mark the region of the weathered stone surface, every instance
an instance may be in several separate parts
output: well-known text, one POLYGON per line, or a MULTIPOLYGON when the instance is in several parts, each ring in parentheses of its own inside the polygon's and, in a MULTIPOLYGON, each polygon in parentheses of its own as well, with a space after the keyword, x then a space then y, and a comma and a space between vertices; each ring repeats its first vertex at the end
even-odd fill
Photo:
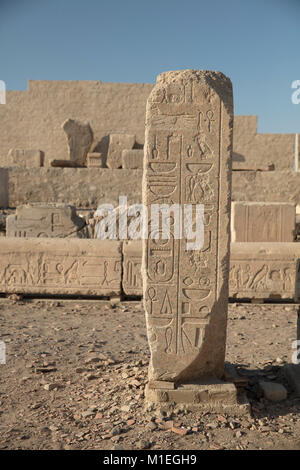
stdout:
POLYGON ((140 149, 133 149, 131 150, 123 150, 122 153, 122 168, 129 169, 143 169, 143 162, 144 150, 140 149))
MULTIPOLYGON (((141 203, 142 197, 142 170, 131 170, 127 169, 119 170, 100 169, 96 172, 91 168, 34 168, 30 169, 13 167, 0 169, 0 182, 3 181, 4 186, 0 186, 0 195, 3 201, 0 207, 13 207, 30 202, 64 202, 80 207, 96 208, 103 201, 117 205, 121 187, 123 195, 127 195, 129 204, 134 203, 141 203)), ((233 201, 273 202, 292 202, 297 204, 300 200, 300 172, 290 171, 257 172, 251 171, 237 171, 232 173, 233 201)))
POLYGON ((122 284, 123 290, 126 295, 133 296, 142 296, 142 277, 141 273, 142 253, 142 240, 133 240, 131 241, 124 241, 122 250, 123 252, 123 267, 122 284))
POLYGON ((87 167, 90 168, 103 168, 105 167, 104 156, 102 153, 96 152, 92 152, 94 153, 88 153, 87 156, 87 167))
POLYGON ((295 286, 296 264, 297 258, 300 257, 300 243, 257 243, 232 243, 230 257, 229 290, 230 297, 239 298, 248 298, 267 299, 286 298, 293 299, 295 294, 295 286))
POLYGON ((113 241, 84 240, 72 239, 36 239, 2 238, 0 245, 0 292, 5 293, 83 295, 113 296, 121 294, 121 246, 119 242, 113 241))
POLYGON ((85 220, 76 214, 76 207, 64 204, 37 204, 29 204, 17 207, 15 215, 8 216, 6 220, 6 236, 11 237, 27 237, 54 238, 77 237, 81 238, 80 231, 85 225, 85 220))
POLYGON ((59 158, 64 158, 67 150, 65 134, 60 125, 70 117, 83 122, 89 122, 93 130, 95 144, 116 131, 136 135, 138 143, 143 144, 145 131, 144 126, 146 101, 154 84, 105 83, 100 81, 51 81, 29 80, 27 91, 6 91, 7 106, 0 106, 1 137, 0 142, 0 166, 9 166, 7 155, 10 148, 16 147, 35 148, 41 148, 45 152, 46 162, 45 166, 49 166, 49 161, 59 158))
POLYGON ((295 223, 296 211, 295 204, 289 203, 266 203, 244 202, 232 202, 231 237, 231 242, 290 242, 294 241, 295 231, 295 223))
POLYGON ((40 167, 44 166, 44 154, 41 150, 29 149, 18 149, 14 148, 9 150, 8 156, 11 166, 16 166, 28 168, 36 167, 40 167))
POLYGON ((259 171, 234 171, 232 174, 232 201, 272 202, 278 202, 282 203, 287 202, 293 202, 299 205, 300 197, 300 173, 292 170, 284 170, 280 171, 271 171, 267 172, 259 171))
POLYGON ((287 391, 285 387, 281 384, 280 383, 270 382, 261 381, 260 380, 259 385, 263 392, 266 399, 271 401, 278 402, 286 399, 287 397, 287 391))
MULTIPOLYGON (((12 147, 25 148, 42 148, 45 153, 45 166, 49 166, 49 162, 54 159, 62 158, 66 150, 65 135, 59 125, 70 117, 85 122, 90 122, 94 135, 94 141, 98 142, 117 130, 124 133, 135 134, 138 142, 143 145, 146 102, 154 84, 106 83, 98 81, 51 81, 29 80, 27 91, 6 91, 6 99, 7 105, 0 107, 1 136, 0 145, 0 166, 9 166, 8 152, 12 147)), ((257 134, 257 116, 234 116, 233 157, 233 167, 262 168, 266 167, 265 161, 274 161, 276 170, 282 168, 293 168, 293 136, 289 135, 268 134, 264 139, 265 134, 257 134)))
POLYGON ((89 123, 84 123, 77 120, 72 119, 68 119, 63 123, 62 127, 65 132, 67 137, 68 147, 68 155, 70 160, 77 163, 78 165, 83 166, 86 164, 87 155, 93 142, 93 133, 89 123))
MULTIPOLYGON (((0 176, 6 183, 9 207, 15 207, 30 202, 57 203, 55 202, 71 204, 77 207, 95 209, 102 203, 109 203, 118 206, 120 194, 127 196, 128 204, 141 203, 142 170, 112 170, 99 168, 96 172, 93 168, 33 168, 29 170, 15 167, 0 172, 0 176)), ((3 190, 3 197, 5 200, 5 191, 3 190)))
POLYGON ((148 382, 145 393, 148 400, 163 409, 167 410, 176 406, 186 406, 190 409, 205 412, 229 413, 231 416, 248 414, 250 410, 249 403, 242 398, 240 400, 237 395, 237 390, 234 384, 223 382, 217 379, 211 380, 207 377, 202 383, 174 384, 172 388, 169 382, 164 382, 168 385, 166 387, 163 381, 157 382, 148 382))
POLYGON ((109 141, 109 145, 107 159, 107 167, 113 169, 117 169, 122 167, 122 151, 128 149, 132 149, 135 143, 135 135, 127 134, 110 134, 109 141))
MULTIPOLYGON (((297 259, 300 258, 300 243, 253 243, 231 243, 230 250, 229 296, 229 297, 266 299, 277 298, 295 299, 296 302, 300 302, 300 280, 295 282, 296 272, 299 273, 300 269, 296 268, 297 259)), ((129 242, 123 250, 124 255, 123 268, 123 287, 125 292, 125 276, 127 276, 127 268, 124 261, 131 259, 131 254, 137 267, 141 261, 142 257, 142 248, 139 240, 129 242)), ((143 291, 140 285, 142 281, 138 279, 139 269, 134 269, 134 287, 130 281, 126 287, 126 292, 130 288, 134 289, 134 295, 143 296, 143 291)))
POLYGON ((218 72, 196 71, 179 71, 161 74, 147 102, 145 146, 145 170, 143 184, 143 202, 149 209, 152 203, 181 204, 204 204, 205 224, 205 242, 202 250, 186 250, 186 239, 177 240, 172 232, 169 240, 154 240, 150 229, 148 239, 143 245, 143 284, 148 336, 151 352, 151 362, 149 370, 149 379, 182 383, 198 380, 205 376, 222 377, 224 368, 228 291, 230 188, 232 129, 232 88, 230 80, 218 72))

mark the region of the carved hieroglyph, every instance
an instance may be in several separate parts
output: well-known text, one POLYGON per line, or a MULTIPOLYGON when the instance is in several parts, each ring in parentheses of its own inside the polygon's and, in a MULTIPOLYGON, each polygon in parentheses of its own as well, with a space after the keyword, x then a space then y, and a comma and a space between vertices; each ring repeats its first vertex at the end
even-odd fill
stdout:
POLYGON ((152 203, 181 204, 204 205, 204 244, 201 250, 188 252, 185 239, 177 240, 172 232, 169 240, 154 240, 150 226, 148 240, 144 242, 142 276, 148 336, 151 351, 150 380, 177 382, 196 380, 209 375, 219 377, 223 375, 225 347, 228 293, 230 191, 233 111, 232 86, 230 80, 220 72, 186 70, 161 74, 147 102, 145 155, 143 185, 143 202, 148 208, 149 226, 152 203))
POLYGON ((117 296, 121 294, 121 265, 122 261, 121 244, 116 241, 108 240, 48 239, 38 239, 2 238, 0 245, 0 293, 56 294, 77 295, 117 296))

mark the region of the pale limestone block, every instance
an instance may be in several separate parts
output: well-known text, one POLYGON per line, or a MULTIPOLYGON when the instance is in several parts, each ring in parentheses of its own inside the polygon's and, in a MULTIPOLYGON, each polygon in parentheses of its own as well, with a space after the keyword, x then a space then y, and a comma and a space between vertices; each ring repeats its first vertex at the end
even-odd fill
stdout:
POLYGON ((44 166, 44 154, 41 150, 29 149, 20 149, 14 148, 9 150, 8 157, 12 166, 18 166, 28 168, 36 167, 40 167, 44 166))
POLYGON ((143 169, 143 162, 144 150, 140 149, 133 149, 131 150, 123 150, 122 153, 122 168, 129 169, 143 169))
POLYGON ((0 245, 0 293, 38 294, 117 296, 121 295, 121 264, 122 258, 120 242, 108 240, 50 239, 38 239, 2 238, 0 245))
POLYGON ((165 73, 159 76, 156 85, 148 98, 146 116, 145 155, 143 186, 143 202, 149 209, 152 203, 181 204, 203 204, 205 215, 205 242, 201 250, 186 250, 186 239, 175 239, 173 231, 169 240, 154 240, 151 232, 143 244, 143 262, 142 273, 148 337, 151 353, 151 362, 149 370, 149 379, 179 383, 197 381, 205 376, 222 377, 224 370, 228 291, 230 217, 230 187, 233 115, 232 88, 231 81, 220 72, 187 70, 165 73))
POLYGON ((291 203, 278 203, 232 202, 231 239, 232 242, 290 242, 294 241, 295 234, 296 212, 295 204, 291 203))
POLYGON ((16 210, 16 214, 8 216, 6 220, 6 237, 27 237, 50 238, 80 237, 80 232, 86 224, 84 219, 80 217, 76 214, 76 207, 65 204, 45 204, 37 203, 18 206, 16 210))
POLYGON ((118 133, 114 134, 110 134, 109 139, 109 144, 107 158, 107 166, 112 169, 117 169, 122 167, 122 151, 126 149, 132 149, 135 143, 135 135, 118 133))
POLYGON ((81 122, 77 120, 71 119, 67 119, 62 125, 62 127, 65 132, 67 137, 68 147, 68 155, 70 160, 77 163, 78 165, 82 166, 86 165, 86 161, 87 155, 93 142, 93 133, 89 123, 81 122))

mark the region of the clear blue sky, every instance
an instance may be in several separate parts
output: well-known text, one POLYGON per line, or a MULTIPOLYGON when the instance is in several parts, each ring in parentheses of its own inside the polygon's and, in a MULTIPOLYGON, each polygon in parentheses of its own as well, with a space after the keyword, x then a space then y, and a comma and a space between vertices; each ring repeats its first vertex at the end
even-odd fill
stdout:
POLYGON ((154 83, 157 75, 163 71, 189 68, 219 70, 231 78, 234 88, 235 114, 258 114, 259 132, 300 132, 300 105, 292 104, 291 97, 292 93, 291 84, 294 80, 300 80, 300 0, 64 0, 0 0, 0 78, 6 82, 7 89, 12 90, 26 89, 28 79, 51 80, 99 80, 107 82, 123 82, 154 83))

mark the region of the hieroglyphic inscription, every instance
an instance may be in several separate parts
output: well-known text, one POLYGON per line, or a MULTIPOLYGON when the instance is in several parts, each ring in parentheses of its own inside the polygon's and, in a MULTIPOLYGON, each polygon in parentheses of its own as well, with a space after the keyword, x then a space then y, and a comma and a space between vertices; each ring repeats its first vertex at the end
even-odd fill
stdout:
POLYGON ((148 207, 149 225, 149 235, 143 249, 143 272, 144 296, 149 340, 152 356, 150 375, 153 380, 177 380, 185 373, 191 379, 208 372, 221 373, 225 339, 227 290, 229 223, 229 186, 232 113, 232 97, 230 81, 221 74, 198 71, 162 73, 148 100, 146 120, 146 169, 143 182, 143 202, 148 207), (176 239, 171 217, 171 233, 169 239, 163 239, 151 231, 150 216, 152 204, 179 204, 183 210, 185 204, 190 204, 195 215, 196 204, 204 204, 204 244, 201 250, 187 250, 186 239, 176 239), (215 338, 211 329, 217 326, 224 331, 216 335, 221 344, 209 344, 215 338), (218 303, 222 304, 223 312, 218 312, 218 303), (209 357, 209 352, 212 348, 214 358, 209 357))
POLYGON ((21 240, 17 238, 2 239, 0 249, 1 253, 0 260, 0 292, 35 293, 97 295, 121 294, 121 244, 115 241, 81 240, 72 239, 67 241, 62 239, 42 239, 38 241, 34 239, 21 240))

